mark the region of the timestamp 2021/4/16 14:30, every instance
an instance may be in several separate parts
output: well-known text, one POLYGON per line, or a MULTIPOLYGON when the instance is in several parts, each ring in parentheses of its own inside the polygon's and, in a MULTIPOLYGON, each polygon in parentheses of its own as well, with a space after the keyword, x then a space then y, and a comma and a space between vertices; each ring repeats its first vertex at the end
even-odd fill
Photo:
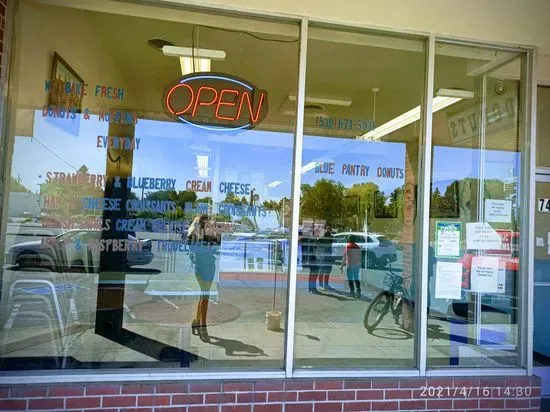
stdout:
POLYGON ((513 398, 528 397, 532 396, 532 387, 516 386, 497 387, 479 386, 461 386, 454 387, 446 386, 421 386, 419 397, 432 398, 455 398, 459 397, 466 398, 477 398, 482 397, 493 398, 506 397, 513 398))

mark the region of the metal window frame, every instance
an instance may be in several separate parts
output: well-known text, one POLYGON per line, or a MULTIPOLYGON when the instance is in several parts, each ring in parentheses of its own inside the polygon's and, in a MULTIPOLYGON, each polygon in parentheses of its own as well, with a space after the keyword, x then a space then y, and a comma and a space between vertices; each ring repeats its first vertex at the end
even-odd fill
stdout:
POLYGON ((15 23, 18 6, 17 2, 6 6, 5 27, 3 42, 3 53, 1 61, 0 94, 0 256, 4 256, 5 237, 7 222, 8 198, 5 198, 5 191, 11 170, 10 161, 13 155, 9 153, 9 139, 7 138, 13 129, 12 97, 11 86, 13 79, 12 71, 14 68, 12 63, 14 59, 14 47, 12 47, 14 39, 15 23))
POLYGON ((419 175, 420 181, 418 186, 419 210, 419 230, 416 243, 422 247, 416 252, 420 257, 420 274, 418 275, 417 302, 421 303, 416 311, 416 355, 418 368, 422 377, 426 374, 427 364, 427 317, 429 278, 428 274, 429 256, 430 205, 430 192, 432 172, 432 141, 434 85, 435 71, 435 54, 436 40, 434 35, 430 35, 426 42, 426 67, 423 102, 421 116, 422 129, 419 156, 419 175))
POLYGON ((303 145, 304 114, 305 108, 306 69, 307 59, 308 32, 309 24, 307 17, 301 20, 300 34, 298 87, 296 105, 296 130, 294 140, 293 167, 292 174, 293 178, 292 189, 292 212, 291 235, 289 258, 290 267, 287 304, 287 322, 285 332, 285 369, 286 377, 292 377, 294 369, 294 356, 296 305, 297 259, 299 228, 300 200, 301 182, 301 169, 303 145))
POLYGON ((522 251, 521 255, 520 273, 523 273, 521 285, 521 318, 520 356, 521 364, 530 376, 533 371, 533 341, 534 319, 534 269, 535 241, 534 237, 535 229, 535 208, 531 206, 536 204, 536 168, 537 88, 536 70, 537 50, 532 48, 522 57, 521 72, 523 83, 522 91, 523 111, 523 137, 522 188, 529 188, 522 191, 523 211, 520 220, 521 224, 520 231, 522 251))
MULTIPOLYGON (((439 36, 431 32, 423 32, 384 27, 350 21, 323 19, 311 19, 306 16, 265 11, 203 2, 195 0, 166 1, 154 0, 118 0, 122 2, 177 8, 192 8, 201 12, 211 12, 249 18, 264 18, 300 24, 300 50, 298 73, 297 121, 294 139, 292 202, 293 208, 290 245, 290 264, 287 306, 284 370, 221 370, 214 372, 199 372, 169 369, 137 369, 129 373, 125 370, 79 371, 75 370, 59 371, 18 371, 0 372, 0 384, 94 382, 164 381, 187 380, 275 379, 290 378, 333 378, 435 376, 522 376, 532 374, 533 262, 529 262, 528 257, 533 255, 535 241, 524 235, 522 245, 528 264, 525 285, 521 293, 523 312, 520 347, 522 351, 522 368, 475 369, 469 368, 427 368, 427 315, 429 223, 429 190, 431 177, 432 119, 436 42, 485 47, 500 50, 523 52, 527 55, 524 75, 529 85, 524 94, 527 103, 524 109, 527 121, 524 128, 524 142, 529 148, 530 162, 524 164, 524 171, 530 190, 524 193, 524 202, 534 199, 534 158, 536 137, 536 47, 490 42, 453 36, 439 36), (419 152, 419 207, 420 229, 417 237, 420 248, 416 253, 420 260, 421 272, 417 294, 420 304, 415 314, 416 331, 415 336, 415 352, 417 367, 408 369, 312 370, 294 370, 297 261, 293 250, 297 250, 302 149, 303 140, 308 31, 310 23, 328 25, 345 30, 370 30, 382 35, 416 36, 427 44, 425 78, 423 98, 421 145, 419 152)), ((534 213, 528 213, 524 218, 530 230, 534 224, 534 213)), ((3 130, 7 130, 5 113, 10 109, 5 107, 1 117, 3 130)), ((2 96, 7 106, 12 106, 9 94, 2 96)), ((10 46, 12 35, 11 30, 3 42, 10 46)), ((8 7, 8 14, 13 8, 14 0, 8 7)), ((2 146, 7 143, 3 137, 2 146)))

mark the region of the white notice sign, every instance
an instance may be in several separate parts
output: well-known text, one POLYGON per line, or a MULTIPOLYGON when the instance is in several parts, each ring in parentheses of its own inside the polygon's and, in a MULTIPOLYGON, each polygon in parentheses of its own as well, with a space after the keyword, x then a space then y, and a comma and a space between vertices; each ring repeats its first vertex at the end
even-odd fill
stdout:
POLYGON ((502 246, 502 238, 487 222, 466 223, 466 237, 467 249, 474 250, 500 250, 502 246))
POLYGON ((485 220, 488 222, 511 223, 512 206, 512 202, 509 200, 485 199, 485 220))
POLYGON ((499 267, 498 272, 497 289, 497 293, 505 293, 506 279, 506 265, 502 263, 499 267))
POLYGON ((462 271, 464 264, 456 262, 446 262, 438 261, 436 265, 435 294, 435 299, 460 299, 461 297, 462 271))
MULTIPOLYGON (((471 279, 471 289, 473 292, 488 293, 497 293, 502 292, 502 285, 501 287, 501 291, 499 291, 499 257, 481 256, 476 256, 472 258, 471 279)), ((502 273, 501 275, 501 283, 502 281, 502 273)))

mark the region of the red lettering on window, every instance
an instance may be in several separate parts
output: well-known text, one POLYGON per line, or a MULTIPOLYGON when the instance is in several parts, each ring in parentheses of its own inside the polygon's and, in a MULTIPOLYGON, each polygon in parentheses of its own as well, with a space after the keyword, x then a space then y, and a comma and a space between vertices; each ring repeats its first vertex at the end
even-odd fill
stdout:
POLYGON ((195 116, 197 108, 198 105, 202 106, 206 106, 211 105, 215 103, 218 95, 217 91, 213 88, 208 86, 200 86, 198 90, 196 99, 194 105, 192 116, 195 116), (210 102, 200 102, 201 92, 204 90, 208 90, 214 93, 214 96, 210 102))
POLYGON ((260 95, 259 103, 257 107, 256 114, 254 115, 252 104, 250 96, 248 92, 243 92, 240 102, 239 107, 236 118, 240 118, 241 114, 242 107, 246 97, 251 120, 251 123, 255 123, 258 121, 263 101, 265 96, 265 92, 261 92, 260 95))
POLYGON ((178 116, 184 114, 191 106, 193 102, 194 98, 194 92, 192 88, 187 84, 183 83, 183 84, 179 83, 175 85, 169 90, 169 91, 166 96, 166 108, 174 115, 178 116), (188 106, 184 109, 179 111, 177 111, 171 106, 170 102, 170 98, 173 92, 180 87, 186 87, 189 91, 191 95, 188 106))
POLYGON ((163 103, 166 114, 180 121, 200 127, 216 130, 239 128, 253 128, 265 118, 268 110, 268 95, 265 90, 261 90, 241 79, 233 78, 229 75, 215 74, 208 76, 191 74, 181 78, 166 89, 163 103), (186 87, 185 91, 179 87, 186 87))
POLYGON ((236 98, 235 96, 235 101, 231 102, 223 102, 223 97, 225 93, 232 94, 236 96, 240 93, 236 90, 230 89, 224 89, 220 92, 219 99, 217 105, 215 114, 216 118, 225 120, 234 121, 237 117, 238 116, 233 117, 229 117, 220 115, 219 112, 220 106, 235 106, 236 104, 236 98))

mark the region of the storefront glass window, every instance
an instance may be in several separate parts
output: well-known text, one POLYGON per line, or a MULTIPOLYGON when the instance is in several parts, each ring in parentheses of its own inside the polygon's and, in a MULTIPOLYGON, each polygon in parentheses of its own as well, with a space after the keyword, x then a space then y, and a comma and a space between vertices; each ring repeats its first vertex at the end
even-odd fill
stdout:
POLYGON ((296 319, 295 363, 297 368, 413 367, 415 334, 414 310, 416 267, 416 237, 415 205, 420 147, 420 107, 424 83, 425 63, 424 43, 420 40, 314 26, 309 30, 301 188, 296 319))
MULTIPOLYGON (((436 41, 432 146, 424 146, 423 101, 426 87, 427 38, 309 23, 308 33, 302 162, 294 165, 299 63, 300 22, 126 3, 123 14, 116 2, 104 2, 105 7, 55 6, 39 0, 20 0, 17 5, 10 79, 11 98, 1 241, 5 253, 0 290, 0 370, 159 368, 236 371, 243 370, 282 371, 289 355, 296 370, 416 369, 427 338, 427 368, 487 368, 520 366, 523 273, 522 256, 525 183, 525 53, 436 41), (428 245, 427 302, 418 300, 422 245, 428 245), (430 194, 428 232, 422 233, 422 193, 430 194), (293 174, 301 174, 299 210, 293 210, 293 174), (297 264, 296 295, 287 300, 289 275, 297 264), (287 328, 288 303, 295 312, 294 331, 287 328), (298 250, 290 251, 290 234, 298 232, 298 250), (422 181, 424 165, 432 165, 430 182, 422 181), (418 308, 428 306, 428 318, 422 320, 418 308), (420 335, 418 320, 427 326, 427 336, 420 335)), ((539 88, 538 129, 547 127, 548 88, 539 88)), ((548 168, 548 139, 542 134, 537 141, 537 167, 548 168)), ((535 334, 536 361, 544 353, 535 334)))
POLYGON ((522 144, 521 58, 520 54, 488 49, 436 43, 433 131, 432 177, 431 182, 428 315, 428 367, 510 367, 518 365, 519 337, 521 263, 520 214, 524 207, 521 202, 522 144))
POLYGON ((256 20, 125 4, 126 15, 52 6, 33 1, 20 1, 14 77, 14 105, 9 167, 10 172, 1 301, 0 360, 1 369, 180 367, 202 370, 211 368, 282 369, 284 357, 284 326, 287 303, 289 214, 295 109, 283 106, 297 90, 299 24, 256 20))

